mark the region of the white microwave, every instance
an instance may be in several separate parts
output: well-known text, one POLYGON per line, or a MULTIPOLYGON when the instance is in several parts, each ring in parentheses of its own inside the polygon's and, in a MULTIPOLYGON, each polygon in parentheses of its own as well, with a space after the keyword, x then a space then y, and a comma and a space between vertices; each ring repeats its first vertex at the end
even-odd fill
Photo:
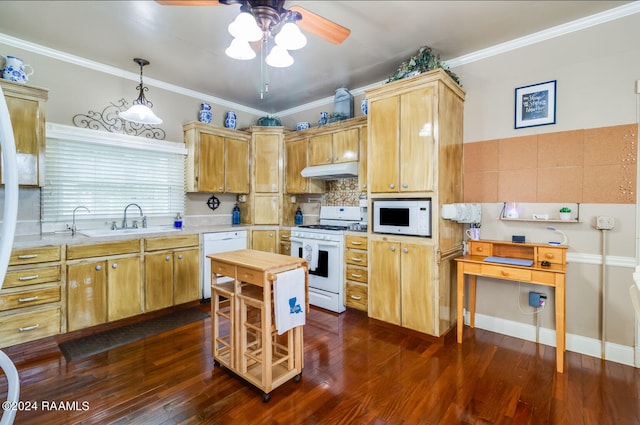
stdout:
POLYGON ((379 200, 373 200, 373 231, 377 233, 383 233, 416 236, 431 237, 431 199, 383 199, 379 200))

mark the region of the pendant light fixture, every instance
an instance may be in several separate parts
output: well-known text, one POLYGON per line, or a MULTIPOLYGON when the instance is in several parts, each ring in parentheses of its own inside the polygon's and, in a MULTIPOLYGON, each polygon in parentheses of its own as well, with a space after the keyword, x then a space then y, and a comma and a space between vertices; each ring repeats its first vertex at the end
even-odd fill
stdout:
POLYGON ((140 58, 135 58, 132 60, 140 66, 140 83, 135 89, 139 90, 139 97, 133 101, 133 105, 126 111, 118 113, 119 117, 125 120, 141 124, 160 124, 164 121, 156 116, 150 108, 153 106, 152 102, 147 100, 144 95, 144 91, 148 91, 148 87, 144 87, 142 76, 144 66, 150 63, 148 60, 140 58))

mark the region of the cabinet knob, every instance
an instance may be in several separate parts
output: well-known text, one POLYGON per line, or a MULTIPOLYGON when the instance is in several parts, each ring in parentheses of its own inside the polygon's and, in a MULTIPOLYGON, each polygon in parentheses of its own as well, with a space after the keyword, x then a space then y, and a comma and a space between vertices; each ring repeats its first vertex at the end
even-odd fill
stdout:
POLYGON ((166 256, 165 259, 166 261, 170 261, 171 259, 171 257, 170 256, 166 256))
POLYGON ((402 187, 406 189, 407 187, 408 189, 408 184, 404 183, 403 182, 402 187))
POLYGON ((404 247, 406 248, 403 248, 403 252, 406 253, 408 253, 408 248, 404 247))
POLYGON ((117 265, 119 264, 115 263, 113 265, 112 263, 112 268, 115 269, 119 266, 117 265))
POLYGON ((552 259, 554 256, 552 253, 546 253, 546 258, 552 259))
POLYGON ((326 162, 330 162, 331 160, 330 156, 329 158, 328 156, 326 159, 326 162))
POLYGON ((221 185, 219 188, 219 191, 223 191, 223 187, 221 185))
POLYGON ((178 254, 178 258, 180 261, 183 257, 184 256, 180 254, 179 256, 178 254))
POLYGON ((95 268, 95 270, 99 271, 103 268, 99 265, 97 265, 95 268))
POLYGON ((367 189, 365 188, 367 188, 367 184, 363 184, 363 188, 367 189))
POLYGON ((233 189, 231 187, 227 187, 227 191, 231 191, 233 189))
POLYGON ((273 237, 273 233, 269 233, 269 237, 273 237))
POLYGON ((392 252, 395 252, 396 249, 395 246, 391 246, 390 249, 392 252))
POLYGON ((395 184, 391 183, 393 184, 391 184, 388 186, 392 189, 395 188, 395 184))
POLYGON ((338 160, 338 157, 334 157, 333 161, 334 159, 334 162, 338 160))

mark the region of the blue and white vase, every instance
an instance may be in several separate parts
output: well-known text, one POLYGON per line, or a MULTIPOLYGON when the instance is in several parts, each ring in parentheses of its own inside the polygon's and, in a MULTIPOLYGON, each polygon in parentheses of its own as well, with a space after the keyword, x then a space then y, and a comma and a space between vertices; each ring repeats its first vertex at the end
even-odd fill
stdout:
POLYGON ((365 117, 368 113, 368 101, 366 98, 361 101, 361 110, 364 116, 365 114, 365 117))
POLYGON ((322 126, 326 124, 327 124, 328 117, 328 113, 326 112, 320 112, 320 116, 321 116, 320 120, 318 122, 318 126, 322 126))
POLYGON ((202 103, 201 105, 201 109, 199 112, 199 121, 203 123, 210 124, 212 119, 212 117, 211 106, 207 103, 202 103))
POLYGON ((236 129, 236 116, 235 112, 229 110, 226 114, 225 123, 225 127, 228 128, 232 129, 236 129))
POLYGON ((31 66, 23 63, 23 60, 17 57, 7 55, 9 56, 3 56, 5 60, 5 64, 2 70, 2 78, 14 82, 23 83, 27 82, 29 76, 33 75, 34 72, 31 66))
POLYGON ((298 122, 296 126, 296 130, 300 131, 301 130, 305 130, 310 128, 310 123, 308 122, 298 122))

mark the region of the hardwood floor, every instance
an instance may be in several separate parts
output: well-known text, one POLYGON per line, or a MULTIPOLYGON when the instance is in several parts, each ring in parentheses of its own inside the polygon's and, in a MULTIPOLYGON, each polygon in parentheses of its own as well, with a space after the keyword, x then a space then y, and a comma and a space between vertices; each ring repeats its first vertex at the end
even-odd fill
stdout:
MULTIPOLYGON (((225 369, 213 365, 210 353, 210 319, 102 353, 81 361, 67 363, 53 338, 4 350, 16 363, 21 379, 21 401, 49 402, 49 410, 18 411, 15 425, 42 424, 308 424, 597 424, 640 424, 640 372, 635 368, 567 352, 565 374, 555 373, 555 349, 490 332, 465 327, 464 344, 458 345, 451 334, 444 343, 433 342, 369 320, 365 314, 350 310, 340 315, 312 308, 305 327, 305 368, 300 382, 289 381, 272 392, 270 402, 262 403, 262 393, 225 369), (51 409, 65 403, 78 410, 51 409)), ((0 394, 6 395, 6 382, 3 376, 0 380, 0 394)))

